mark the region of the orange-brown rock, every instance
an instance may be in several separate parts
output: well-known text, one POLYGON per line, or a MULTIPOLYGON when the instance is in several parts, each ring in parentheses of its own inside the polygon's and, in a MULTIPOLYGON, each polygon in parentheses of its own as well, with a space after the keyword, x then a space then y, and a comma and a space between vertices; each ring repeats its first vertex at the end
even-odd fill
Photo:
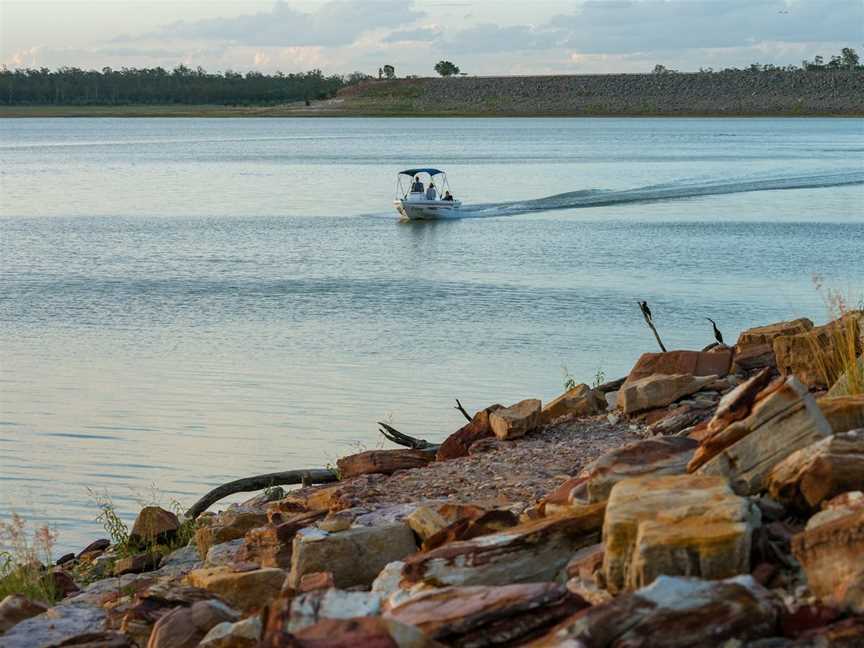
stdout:
POLYGON ((200 524, 195 533, 196 545, 202 559, 206 558, 208 552, 213 546, 241 538, 251 529, 267 524, 268 516, 263 510, 234 506, 200 524))
POLYGON ((518 644, 549 628, 562 619, 587 607, 587 603, 560 585, 553 583, 528 583, 495 587, 478 586, 470 587, 447 587, 423 593, 385 613, 385 617, 419 628, 427 636, 446 645, 483 647, 518 644))
POLYGON ((769 494, 776 500, 788 506, 807 511, 815 509, 825 500, 847 491, 864 490, 864 428, 827 437, 793 453, 773 468, 766 481, 769 494))
POLYGON ((648 434, 652 436, 661 436, 674 435, 694 425, 708 417, 708 411, 701 409, 696 409, 688 405, 681 405, 673 409, 667 410, 666 414, 657 420, 650 424, 647 430, 648 434))
POLYGON ((604 503, 589 506, 568 516, 548 517, 470 540, 452 542, 433 550, 407 557, 403 569, 403 583, 429 583, 437 586, 456 585, 499 585, 553 580, 564 567, 575 551, 598 541, 598 530, 602 524, 604 503))
POLYGON ((426 506, 420 506, 404 519, 405 521, 422 543, 448 526, 447 520, 434 509, 426 506))
MULTIPOLYGON (((670 374, 656 373, 640 378, 626 381, 618 393, 618 405, 625 415, 629 415, 666 406, 684 397, 699 391, 715 380, 715 376, 698 376, 691 374, 670 374)), ((705 354, 714 356, 719 354, 705 354)))
POLYGON ((138 515, 129 536, 129 541, 133 544, 169 543, 175 537, 180 525, 178 518, 174 513, 156 506, 149 506, 143 508, 138 515))
POLYGON ((844 608, 849 608, 858 613, 864 613, 864 534, 864 496, 846 497, 836 503, 830 502, 828 508, 812 517, 803 532, 796 535, 792 541, 792 551, 804 569, 810 589, 816 596, 844 608))
POLYGON ((498 403, 476 413, 471 421, 447 438, 438 449, 436 455, 436 461, 442 461, 467 456, 469 449, 476 441, 494 436, 489 420, 490 413, 502 408, 498 403))
POLYGON ((210 629, 220 623, 227 621, 233 622, 239 620, 240 616, 237 612, 219 601, 209 600, 195 603, 189 607, 176 608, 159 619, 154 627, 146 648, 195 648, 210 629))
POLYGON ((468 540, 514 527, 519 524, 519 518, 509 510, 496 509, 476 513, 472 512, 456 520, 425 539, 422 544, 422 550, 427 551, 458 540, 468 540))
POLYGON ((392 474, 398 470, 418 468, 425 466, 435 459, 435 454, 427 450, 406 449, 380 450, 371 450, 337 459, 337 465, 342 479, 349 479, 356 476, 366 474, 392 474))
POLYGON ((736 373, 745 373, 753 370, 776 367, 776 360, 773 349, 773 344, 767 343, 741 347, 737 345, 733 358, 732 371, 736 373))
POLYGON ((829 423, 835 435, 859 428, 864 428, 864 394, 819 398, 818 404, 829 423))
POLYGON ((26 619, 36 616, 45 612, 48 608, 43 604, 29 599, 23 596, 15 594, 9 594, 0 603, 0 635, 18 623, 26 619))
POLYGON ((541 421, 541 401, 537 399, 526 399, 508 407, 502 408, 490 413, 490 425, 495 436, 503 440, 515 439, 521 437, 537 428, 541 421))
POLYGON ((621 595, 610 601, 579 612, 561 623, 543 638, 529 644, 533 648, 619 647, 624 648, 685 648, 723 646, 730 639, 745 641, 776 636, 779 614, 783 604, 770 592, 747 577, 717 582, 676 577, 661 576, 652 585, 635 592, 621 595))
POLYGON ((593 581, 597 571, 602 569, 604 550, 603 542, 580 549, 575 553, 566 566, 566 573, 569 578, 577 577, 585 581, 593 581))
POLYGON ((749 573, 751 536, 760 519, 758 510, 747 499, 736 496, 723 478, 711 476, 675 475, 671 476, 645 476, 626 479, 616 484, 610 495, 603 527, 604 554, 603 571, 607 589, 613 593, 635 589, 649 584, 660 575, 698 576, 707 579, 718 579, 749 573))
POLYGON ((839 359, 848 356, 850 347, 856 357, 862 354, 861 328, 864 311, 852 311, 842 317, 827 324, 799 334, 780 336, 774 339, 773 346, 778 368, 782 375, 797 375, 802 382, 811 388, 830 388, 845 366, 839 359))
POLYGON ((335 582, 332 572, 315 572, 302 575, 299 585, 298 592, 303 593, 323 589, 335 588, 335 582))
POLYGON ((254 569, 250 571, 236 572, 227 567, 217 567, 193 570, 186 577, 187 582, 191 585, 211 592, 238 609, 246 611, 261 609, 279 594, 287 575, 284 570, 275 568, 254 569))
POLYGON ((656 353, 643 353, 631 370, 624 385, 656 374, 672 375, 713 376, 723 377, 729 372, 732 353, 730 348, 713 353, 684 350, 656 353))
POLYGON ((358 617, 346 619, 327 619, 293 633, 290 633, 268 626, 261 644, 261 648, 444 648, 441 644, 425 636, 419 629, 402 624, 396 621, 379 617, 358 617))
POLYGON ((706 454, 696 455, 687 470, 695 469, 702 474, 723 476, 729 480, 736 493, 743 494, 756 494, 764 488, 766 476, 774 467, 793 452, 832 434, 831 427, 814 399, 805 386, 793 376, 788 376, 778 387, 771 385, 765 391, 771 392, 763 398, 761 393, 749 416, 741 421, 737 421, 721 432, 702 442, 701 451, 713 442, 712 451, 720 450, 700 466, 696 466, 696 460, 705 458, 706 454), (720 441, 732 443, 720 449, 720 441))
POLYGON ((301 529, 314 524, 325 515, 325 511, 311 511, 304 513, 300 513, 289 517, 279 524, 269 524, 251 529, 245 536, 245 543, 242 553, 243 560, 259 564, 262 567, 275 567, 285 569, 290 567, 292 549, 294 536, 301 529))
POLYGON ((546 424, 563 416, 588 416, 606 411, 606 400, 603 393, 593 389, 588 385, 583 383, 575 386, 560 396, 546 404, 541 411, 541 423, 546 424))
POLYGON ((146 552, 118 559, 114 566, 114 576, 120 576, 126 574, 137 574, 157 569, 161 560, 161 555, 154 552, 146 552))
POLYGON ((740 348, 743 347, 750 347, 756 345, 772 344, 775 338, 782 335, 793 335, 805 332, 813 329, 813 322, 807 318, 799 318, 794 320, 778 322, 763 326, 753 328, 743 331, 739 336, 736 346, 740 348))

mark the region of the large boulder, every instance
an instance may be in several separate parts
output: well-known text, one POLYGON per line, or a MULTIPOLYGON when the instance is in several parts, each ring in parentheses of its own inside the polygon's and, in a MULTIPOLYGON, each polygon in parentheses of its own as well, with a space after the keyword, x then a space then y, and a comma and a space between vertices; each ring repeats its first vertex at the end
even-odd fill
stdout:
POLYGON ((618 405, 626 415, 664 407, 684 397, 699 391, 717 379, 715 375, 703 376, 698 376, 691 374, 669 374, 657 373, 633 380, 629 378, 618 392, 618 405))
POLYGON ((776 366, 776 361, 773 348, 773 339, 783 335, 793 335, 811 330, 813 326, 813 322, 806 318, 800 318, 795 320, 779 322, 746 330, 740 334, 734 350, 733 370, 737 372, 745 372, 768 367, 772 368, 776 366))
POLYGON ((710 476, 676 475, 659 477, 647 476, 625 479, 614 486, 609 499, 603 529, 604 550, 603 571, 607 587, 612 593, 639 588, 649 584, 660 575, 698 576, 707 579, 722 579, 750 571, 750 547, 753 530, 760 522, 759 512, 747 499, 736 496, 723 478, 710 476))
POLYGON ((864 323, 864 311, 852 311, 838 319, 811 330, 793 335, 780 336, 774 339, 773 346, 778 368, 782 375, 797 375, 802 382, 811 388, 829 388, 837 377, 862 351, 861 327, 864 323), (846 362, 851 351, 852 361, 846 362))
POLYGON ((258 648, 262 630, 261 620, 257 615, 235 622, 225 621, 211 628, 198 645, 197 648, 258 648))
POLYGON ((186 578, 190 585, 209 591, 238 609, 245 611, 260 609, 279 594, 286 577, 286 571, 276 568, 267 568, 236 572, 227 567, 216 567, 190 571, 186 578))
POLYGON ((579 612, 563 622, 545 637, 531 644, 533 648, 621 647, 634 648, 689 648, 727 645, 729 639, 740 642, 776 636, 782 604, 774 595, 747 576, 718 582, 676 577, 661 576, 652 585, 579 612))
POLYGON ((803 567, 811 591, 819 597, 842 607, 847 607, 858 613, 864 613, 864 522, 864 495, 857 492, 853 495, 842 496, 831 501, 825 510, 813 516, 808 522, 804 531, 796 535, 792 541, 792 551, 803 567))
POLYGON ((807 511, 817 509, 822 502, 846 491, 864 490, 864 428, 825 438, 794 452, 773 468, 766 479, 768 491, 772 498, 788 506, 807 511))
POLYGON ((216 516, 209 519, 200 520, 195 536, 197 548, 202 559, 206 558, 208 552, 212 546, 228 542, 243 537, 250 530, 268 523, 268 516, 262 509, 239 506, 233 506, 216 516))
MULTIPOLYGON (((713 437, 713 442, 733 427, 740 427, 740 433, 728 436, 733 442, 726 448, 717 444, 711 449, 717 453, 701 465, 695 465, 699 452, 688 468, 706 475, 719 475, 728 478, 735 492, 742 494, 756 494, 764 488, 767 475, 776 465, 796 450, 828 436, 832 433, 831 427, 813 397, 796 377, 791 376, 775 387, 769 387, 770 393, 765 397, 757 401, 748 417, 735 423, 713 437)), ((704 448, 708 442, 707 438, 703 443, 704 448)))
POLYGON ((467 456, 472 444, 482 439, 494 436, 490 422, 490 413, 502 408, 500 404, 495 404, 476 413, 470 422, 448 437, 437 450, 436 461, 442 461, 467 456))
POLYGON ((817 403, 828 421, 834 433, 837 434, 864 427, 864 394, 820 398, 817 403))
POLYGON ((189 607, 176 608, 161 618, 154 627, 146 648, 195 648, 212 627, 224 622, 237 622, 241 616, 235 611, 220 601, 209 600, 195 603, 189 607))
POLYGON ((39 615, 20 621, 0 637, 0 648, 41 648, 54 645, 86 633, 96 633, 105 631, 106 613, 103 609, 87 604, 70 604, 56 606, 39 615))
POLYGON ((179 607, 189 607, 199 601, 214 600, 214 594, 203 589, 180 585, 175 582, 168 581, 149 586, 138 592, 129 604, 116 606, 111 611, 110 627, 118 628, 136 642, 138 646, 146 646, 156 622, 172 610, 179 607))
POLYGON ((347 619, 364 616, 379 616, 382 610, 383 595, 377 592, 359 591, 348 591, 330 588, 316 590, 300 594, 291 598, 283 598, 280 602, 284 616, 283 625, 290 632, 296 632, 326 619, 347 619))
POLYGON ((40 602, 33 601, 23 596, 15 594, 9 594, 0 603, 0 635, 22 621, 46 612, 49 608, 40 602))
POLYGON ((149 506, 144 508, 139 512, 129 536, 129 541, 133 544, 140 544, 168 543, 175 537, 180 525, 177 515, 172 512, 157 506, 149 506))
POLYGON ((667 475, 684 474, 698 444, 695 440, 684 437, 658 437, 635 441, 601 455, 582 470, 577 477, 568 480, 543 499, 543 507, 546 514, 562 513, 573 506, 607 500, 614 485, 625 478, 642 475, 667 475))
POLYGON ((526 399, 508 407, 496 410, 490 414, 490 425, 496 437, 503 440, 521 437, 537 428, 540 424, 541 418, 541 401, 537 399, 526 399))
POLYGON ((562 619, 586 607, 587 603, 579 597, 569 593, 563 586, 553 583, 527 583, 494 587, 447 587, 423 592, 384 614, 388 618, 419 628, 427 636, 446 645, 485 647, 517 644, 521 639, 535 636, 545 628, 549 628, 562 619))
POLYGON ((560 396, 546 404, 541 411, 541 424, 547 424, 556 419, 564 416, 577 417, 593 415, 605 411, 607 405, 604 393, 594 389, 584 383, 575 386, 560 396))
POLYGON ((712 376, 723 377, 728 373, 730 366, 732 353, 730 348, 714 352, 706 352, 683 350, 655 353, 646 353, 642 354, 628 375, 624 385, 656 374, 673 375, 712 376))
POLYGON ((452 542, 429 551, 408 557, 403 568, 403 582, 407 584, 426 583, 438 586, 457 585, 501 585, 554 580, 575 552, 582 547, 594 544, 598 541, 605 505, 601 503, 588 506, 565 516, 544 518, 474 539, 452 542))
POLYGON ((333 534, 316 528, 301 529, 294 537, 290 573, 288 581, 291 587, 298 588, 303 575, 314 572, 329 571, 333 573, 336 585, 342 588, 360 585, 368 586, 387 563, 400 560, 417 550, 413 532, 405 523, 397 522, 368 527, 357 526, 333 534))
POLYGON ((263 567, 274 567, 286 569, 290 568, 294 537, 300 529, 313 525, 326 515, 324 511, 311 511, 290 516, 279 524, 269 524, 252 529, 246 533, 242 557, 246 561, 256 563, 263 567))
POLYGON ((342 480, 365 474, 392 474, 398 470, 418 468, 425 466, 435 459, 435 453, 427 450, 406 449, 378 450, 371 450, 337 459, 337 465, 342 480))

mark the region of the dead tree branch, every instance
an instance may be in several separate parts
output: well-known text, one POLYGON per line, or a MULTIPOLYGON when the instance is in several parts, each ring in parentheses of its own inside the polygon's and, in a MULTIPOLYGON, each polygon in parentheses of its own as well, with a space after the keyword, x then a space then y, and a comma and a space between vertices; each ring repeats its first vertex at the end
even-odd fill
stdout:
POLYGON ((646 323, 653 333, 658 344, 663 352, 667 351, 653 323, 653 317, 646 301, 636 302, 639 306, 646 323))
POLYGON ((398 445, 414 449, 422 450, 438 448, 438 444, 433 444, 425 440, 419 439, 402 433, 388 424, 378 421, 379 432, 390 441, 398 445))
POLYGON ((467 419, 470 423, 473 419, 465 409, 462 405, 458 398, 456 398, 456 407, 454 408, 461 412, 466 419, 467 419))

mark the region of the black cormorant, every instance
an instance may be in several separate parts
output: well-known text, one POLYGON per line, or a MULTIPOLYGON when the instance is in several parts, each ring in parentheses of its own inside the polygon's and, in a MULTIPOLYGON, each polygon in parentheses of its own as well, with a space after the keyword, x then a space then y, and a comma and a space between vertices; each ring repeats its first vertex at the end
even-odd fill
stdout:
POLYGON ((710 318, 704 318, 712 323, 713 331, 715 339, 719 344, 725 344, 723 338, 722 334, 717 327, 716 323, 710 318))

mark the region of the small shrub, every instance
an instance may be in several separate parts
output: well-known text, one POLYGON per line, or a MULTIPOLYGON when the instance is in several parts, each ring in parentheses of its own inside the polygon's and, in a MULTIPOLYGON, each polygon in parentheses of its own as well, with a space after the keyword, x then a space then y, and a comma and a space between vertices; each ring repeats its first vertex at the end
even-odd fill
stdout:
POLYGON ((850 308, 851 299, 838 290, 825 287, 821 277, 814 276, 814 285, 823 298, 829 317, 829 323, 818 333, 808 334, 807 340, 811 347, 820 374, 825 385, 830 388, 840 377, 845 376, 847 384, 846 392, 850 395, 864 394, 864 369, 859 362, 862 351, 862 337, 864 337, 864 310, 859 299, 858 308, 850 308))
POLYGON ((60 597, 46 568, 53 564, 52 554, 57 534, 46 525, 39 526, 31 534, 23 517, 13 512, 9 523, 0 521, 0 600, 11 594, 17 594, 52 605, 60 597))
POLYGON ((575 378, 569 371, 566 365, 562 365, 563 379, 563 386, 565 391, 575 388, 577 384, 575 378))

